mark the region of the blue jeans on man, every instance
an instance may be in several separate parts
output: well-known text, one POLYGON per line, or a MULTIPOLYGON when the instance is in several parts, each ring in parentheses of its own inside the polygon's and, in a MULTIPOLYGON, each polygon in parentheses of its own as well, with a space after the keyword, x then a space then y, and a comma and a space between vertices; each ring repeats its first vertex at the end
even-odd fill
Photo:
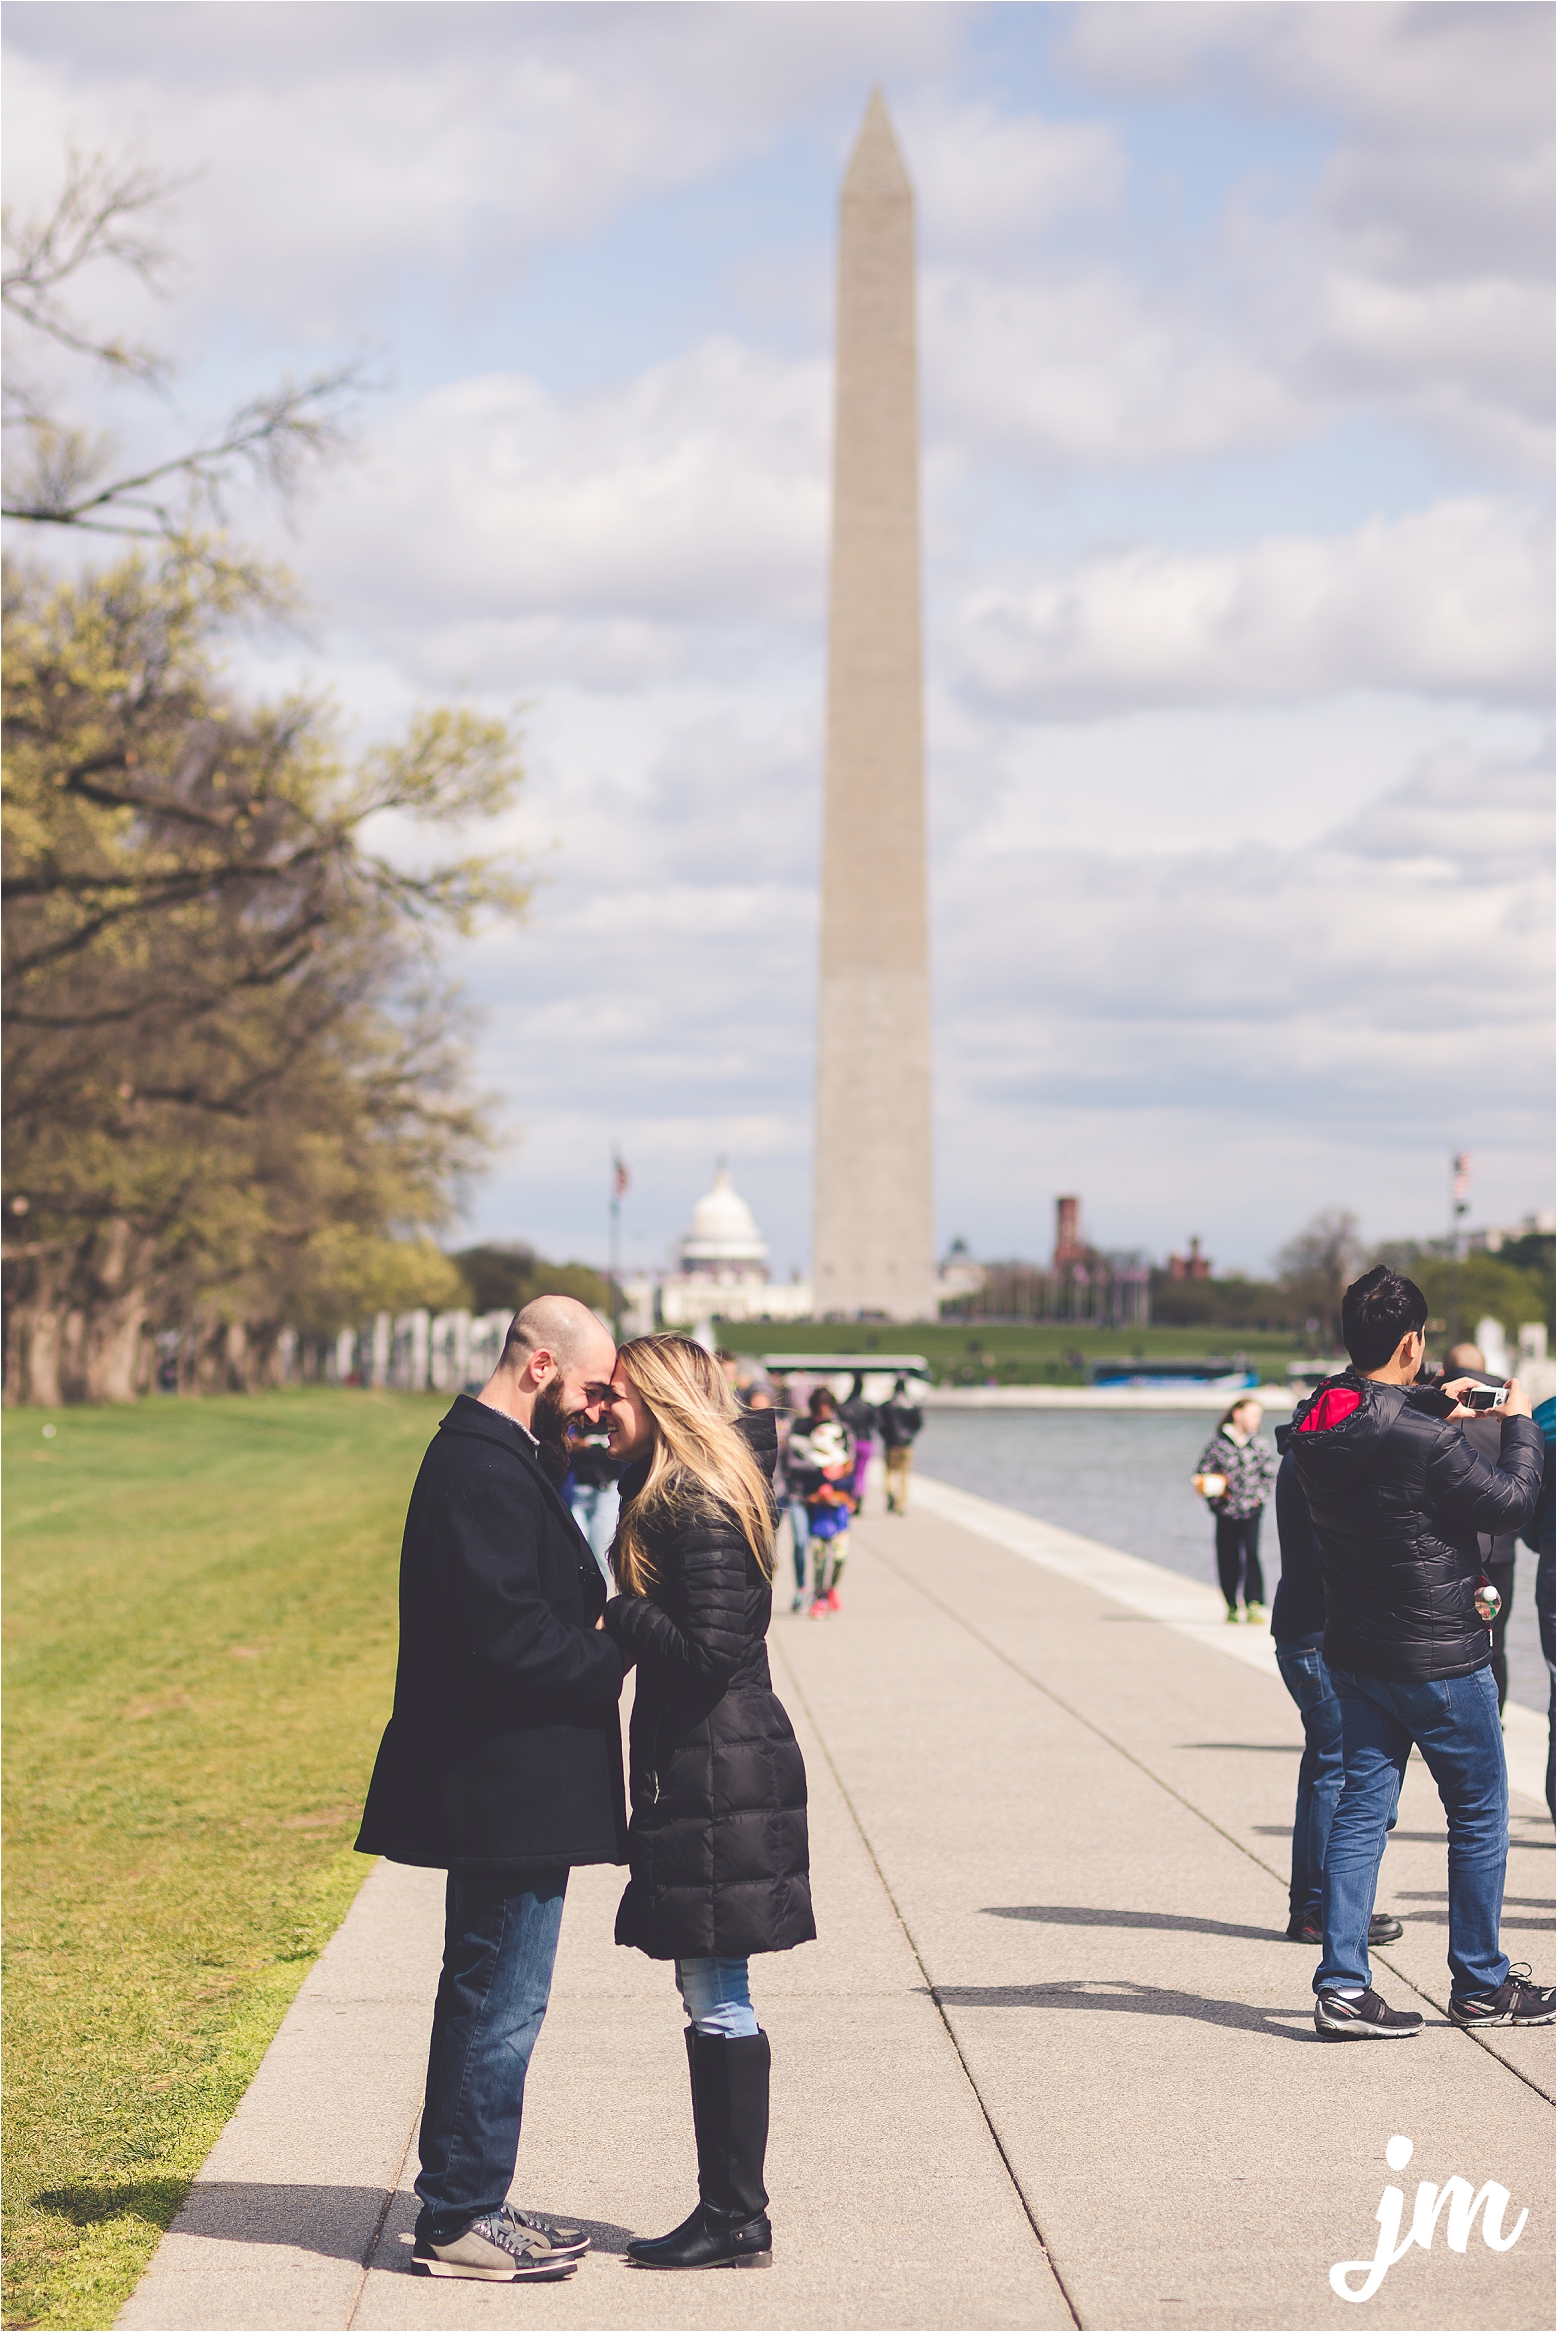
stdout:
POLYGON ((1276 1645, 1276 1657, 1282 1678, 1303 1719, 1305 1743, 1299 1770, 1293 1831, 1289 1906, 1293 1919, 1320 1921, 1326 1848, 1345 1777, 1340 1706, 1318 1643, 1307 1645, 1276 1645))
POLYGON ((1324 1863, 1323 1951, 1314 1979, 1315 1992, 1366 1989, 1371 1986, 1367 1934, 1387 1831, 1412 1745, 1418 1746, 1444 1805, 1448 1831, 1448 1958, 1455 1996, 1492 1992, 1504 1983, 1510 1966, 1498 1940, 1508 1845, 1508 1786, 1495 1686, 1490 1665, 1463 1676, 1426 1682, 1390 1682, 1329 1668, 1340 1711, 1346 1780, 1333 1817, 1324 1863))
POLYGON ((445 1956, 434 2011, 416 2190, 422 2206, 416 2229, 419 2243, 451 2242, 475 2219, 502 2208, 514 2175, 528 2063, 548 2005, 568 1877, 564 1869, 473 1877, 450 1870, 447 1883, 445 1956))
POLYGON ((1557 1541, 1550 1532, 1544 1532, 1539 1541, 1535 1588, 1535 1598, 1541 1646, 1549 1677, 1548 1740, 1545 1793, 1549 1811, 1557 1820, 1557 1792, 1554 1788, 1557 1744, 1557 1541))

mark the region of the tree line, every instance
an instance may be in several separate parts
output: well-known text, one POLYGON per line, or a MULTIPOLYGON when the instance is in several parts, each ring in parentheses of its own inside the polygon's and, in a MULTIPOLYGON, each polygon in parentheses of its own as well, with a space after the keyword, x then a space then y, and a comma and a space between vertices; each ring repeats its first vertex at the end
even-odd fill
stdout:
POLYGON ((182 453, 147 468, 63 414, 36 363, 39 348, 122 378, 153 379, 158 360, 93 332, 66 304, 73 278, 103 260, 152 278, 160 253, 144 224, 169 189, 138 170, 72 158, 59 204, 42 220, 6 221, 5 317, 29 344, 8 368, 6 514, 25 543, 4 561, 4 1394, 9 1403, 131 1399, 148 1383, 154 1334, 176 1325, 193 1387, 263 1382, 282 1327, 324 1333, 378 1311, 469 1302, 465 1274, 436 1244, 487 1144, 457 999, 438 969, 438 944, 488 911, 519 913, 526 897, 518 866, 501 852, 429 849, 428 839, 489 821, 513 801, 523 774, 510 725, 450 707, 422 711, 393 743, 349 753, 329 705, 305 694, 257 705, 232 685, 223 659, 237 629, 296 604, 288 578, 249 557, 220 530, 222 493, 245 466, 293 492, 308 458, 336 449, 355 367, 258 398, 182 453), (65 534, 116 537, 102 561, 53 566, 38 547, 65 534))

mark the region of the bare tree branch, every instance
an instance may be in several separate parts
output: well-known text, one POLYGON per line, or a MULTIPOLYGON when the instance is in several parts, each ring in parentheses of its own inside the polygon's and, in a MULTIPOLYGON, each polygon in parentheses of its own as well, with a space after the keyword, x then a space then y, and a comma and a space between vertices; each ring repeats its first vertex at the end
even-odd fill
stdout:
POLYGON ((82 153, 73 148, 68 151, 65 184, 52 213, 19 221, 7 205, 2 232, 7 263, 0 273, 0 304, 11 316, 76 354, 86 355, 112 370, 149 383, 162 378, 167 361, 148 350, 120 340, 100 338, 75 321, 59 298, 61 288, 94 262, 106 260, 125 267, 155 291, 172 263, 165 243, 138 230, 137 223, 191 181, 168 176, 132 159, 82 153))
MULTIPOLYGON (((143 539, 170 539, 187 533, 201 509, 224 519, 223 495, 242 473, 285 500, 295 492, 306 463, 339 455, 348 445, 347 408, 372 385, 362 358, 294 384, 288 380, 236 408, 216 438, 149 466, 113 474, 111 441, 61 417, 25 371, 8 362, 3 420, 14 444, 0 514, 19 522, 143 539)), ((0 304, 11 321, 141 387, 163 388, 170 366, 153 350, 95 333, 72 314, 60 293, 95 262, 117 263, 157 290, 172 261, 164 245, 142 230, 141 221, 185 184, 134 161, 70 152, 62 196, 49 216, 18 222, 6 211, 4 233, 7 263, 0 277, 0 304)))

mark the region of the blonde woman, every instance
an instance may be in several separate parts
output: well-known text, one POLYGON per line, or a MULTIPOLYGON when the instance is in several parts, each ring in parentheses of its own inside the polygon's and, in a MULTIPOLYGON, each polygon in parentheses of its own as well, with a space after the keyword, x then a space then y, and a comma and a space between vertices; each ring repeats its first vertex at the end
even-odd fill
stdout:
POLYGON ((743 1413, 714 1360, 689 1339, 660 1333, 624 1345, 612 1383, 612 1454, 627 1462, 613 1559, 621 1593, 607 1605, 603 1623, 638 1678, 630 1733, 629 1883, 617 1916, 616 1941, 673 1963, 684 2006, 701 2200, 671 2235, 629 2244, 632 2262, 649 2269, 771 2265, 772 2239, 762 2172, 767 2138, 770 2047, 749 2000, 748 1958, 812 1940, 804 1765, 786 1714, 772 1690, 764 1639, 771 1619, 776 1431, 772 1409, 743 1413))

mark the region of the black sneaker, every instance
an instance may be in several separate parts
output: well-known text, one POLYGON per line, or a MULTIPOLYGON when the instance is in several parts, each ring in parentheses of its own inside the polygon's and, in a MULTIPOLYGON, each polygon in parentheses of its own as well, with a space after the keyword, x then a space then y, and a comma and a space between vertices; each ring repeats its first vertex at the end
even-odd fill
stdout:
MULTIPOLYGON (((1370 1948, 1391 1942, 1401 1937, 1403 1930, 1401 1922, 1391 1914, 1377 1912, 1370 1918, 1367 1939, 1370 1948)), ((1286 1939, 1312 1946, 1322 1946, 1323 1938, 1321 1923, 1316 1918, 1293 1915, 1286 1932, 1286 1939)))
POLYGON ((510 2204, 504 2204, 502 2215, 525 2233, 545 2239, 555 2257, 581 2257, 591 2249, 591 2239, 579 2225, 558 2222, 533 2212, 522 2211, 510 2204))
POLYGON ((1557 1995, 1553 1989, 1536 1986, 1530 1980, 1532 1970, 1528 1962, 1512 1966, 1505 1983, 1493 1992, 1459 1998, 1451 1995, 1448 2014, 1454 2023, 1466 2029, 1506 2025, 1534 2026, 1553 2023, 1557 2007, 1557 1995))
POLYGON ((436 2277, 505 2282, 562 2280, 576 2271, 577 2255, 557 2254, 544 2235, 519 2224, 506 2208, 485 2214, 448 2242, 417 2241, 412 2256, 413 2270, 436 2277))
POLYGON ((1354 1997, 1331 1990, 1319 1993, 1315 2003, 1315 2027, 1322 2039, 1389 2039, 1413 2036, 1421 2031, 1424 2019, 1419 2012, 1393 2012, 1371 1988, 1354 1997))

